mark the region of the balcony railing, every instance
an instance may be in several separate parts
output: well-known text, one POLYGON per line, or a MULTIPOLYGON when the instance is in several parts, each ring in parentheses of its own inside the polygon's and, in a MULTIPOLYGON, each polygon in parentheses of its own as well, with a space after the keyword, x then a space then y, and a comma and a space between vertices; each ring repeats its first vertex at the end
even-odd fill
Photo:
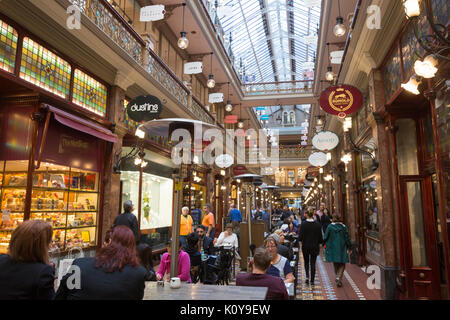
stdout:
POLYGON ((130 24, 126 22, 120 14, 105 0, 67 0, 71 3, 79 7, 81 12, 85 15, 101 30, 136 62, 147 71, 149 75, 168 91, 170 95, 194 114, 199 120, 213 124, 215 123, 213 116, 197 101, 193 99, 190 106, 188 97, 193 94, 183 83, 170 69, 149 47, 147 43, 133 28, 130 24))
POLYGON ((245 84, 241 87, 246 95, 262 95, 285 94, 298 94, 302 93, 307 94, 312 94, 313 90, 312 89, 314 80, 300 80, 296 81, 278 82, 256 83, 245 84))

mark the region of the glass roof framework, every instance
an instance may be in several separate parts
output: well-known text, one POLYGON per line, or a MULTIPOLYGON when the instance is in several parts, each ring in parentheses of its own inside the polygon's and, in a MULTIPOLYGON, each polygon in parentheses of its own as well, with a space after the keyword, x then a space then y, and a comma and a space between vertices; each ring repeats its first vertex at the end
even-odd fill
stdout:
POLYGON ((307 8, 304 0, 224 0, 219 2, 219 6, 227 6, 232 8, 232 14, 219 19, 226 35, 232 34, 232 51, 235 58, 236 68, 243 77, 243 82, 257 83, 262 82, 275 82, 295 80, 312 80, 314 72, 304 73, 303 62, 314 61, 317 44, 306 45, 302 37, 317 34, 320 17, 320 7, 307 8))

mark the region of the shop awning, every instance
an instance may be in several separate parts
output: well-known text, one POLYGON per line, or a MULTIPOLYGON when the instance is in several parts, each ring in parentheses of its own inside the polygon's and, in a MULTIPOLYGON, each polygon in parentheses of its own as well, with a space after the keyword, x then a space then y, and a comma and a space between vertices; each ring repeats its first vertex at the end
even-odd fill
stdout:
POLYGON ((85 133, 96 137, 103 140, 114 143, 118 142, 118 137, 109 130, 101 126, 61 110, 46 104, 44 104, 44 107, 47 107, 49 111, 53 113, 56 120, 62 124, 71 128, 85 133))

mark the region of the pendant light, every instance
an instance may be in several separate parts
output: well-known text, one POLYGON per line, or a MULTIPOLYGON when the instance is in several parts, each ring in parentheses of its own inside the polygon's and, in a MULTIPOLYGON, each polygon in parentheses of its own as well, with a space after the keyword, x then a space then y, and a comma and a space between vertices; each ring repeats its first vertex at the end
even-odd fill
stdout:
POLYGON ((231 106, 230 93, 230 84, 228 81, 228 98, 227 103, 225 107, 225 110, 228 112, 232 112, 233 108, 232 104, 231 106))
POLYGON ((207 82, 207 87, 211 89, 215 87, 215 82, 214 77, 212 73, 213 71, 213 67, 212 60, 213 62, 212 56, 213 58, 213 53, 211 53, 211 72, 209 76, 209 78, 207 82))
POLYGON ((332 70, 332 68, 330 58, 329 43, 327 43, 328 51, 328 58, 329 62, 326 75, 325 76, 327 81, 331 82, 332 81, 333 81, 335 76, 332 70))
POLYGON ((403 4, 407 18, 409 18, 418 17, 420 14, 420 5, 419 0, 403 0, 403 4))
POLYGON ((418 95, 420 94, 420 90, 419 92, 418 87, 420 83, 420 78, 415 75, 413 75, 406 84, 401 84, 401 87, 409 92, 415 94, 413 95, 418 95))
POLYGON ((436 67, 438 63, 438 61, 435 55, 429 55, 422 61, 418 60, 415 62, 414 67, 416 74, 424 78, 429 79, 435 77, 436 74, 438 70, 436 67))
POLYGON ((340 37, 344 36, 346 32, 346 28, 344 24, 344 20, 342 16, 341 17, 340 4, 340 0, 338 0, 338 3, 339 15, 336 20, 337 20, 336 24, 333 30, 334 33, 336 37, 340 37))
POLYGON ((238 123, 238 127, 239 129, 243 129, 244 127, 244 123, 241 116, 241 111, 242 107, 240 104, 240 111, 239 109, 240 113, 239 111, 240 114, 238 123))
POLYGON ((184 23, 185 9, 186 3, 183 3, 182 6, 183 6, 182 25, 182 29, 180 38, 178 40, 178 47, 183 50, 187 49, 189 45, 189 41, 186 36, 187 34, 184 29, 184 23))

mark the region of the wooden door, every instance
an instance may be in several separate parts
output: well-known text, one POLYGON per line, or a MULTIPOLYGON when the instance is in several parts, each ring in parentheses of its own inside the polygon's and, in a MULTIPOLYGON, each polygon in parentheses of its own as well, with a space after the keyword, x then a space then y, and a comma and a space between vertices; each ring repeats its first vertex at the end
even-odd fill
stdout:
POLYGON ((407 276, 408 299, 440 299, 440 287, 439 264, 436 243, 436 230, 434 224, 435 219, 434 214, 431 184, 431 177, 413 176, 400 176, 401 203, 400 218, 400 227, 404 245, 403 250, 407 276))

